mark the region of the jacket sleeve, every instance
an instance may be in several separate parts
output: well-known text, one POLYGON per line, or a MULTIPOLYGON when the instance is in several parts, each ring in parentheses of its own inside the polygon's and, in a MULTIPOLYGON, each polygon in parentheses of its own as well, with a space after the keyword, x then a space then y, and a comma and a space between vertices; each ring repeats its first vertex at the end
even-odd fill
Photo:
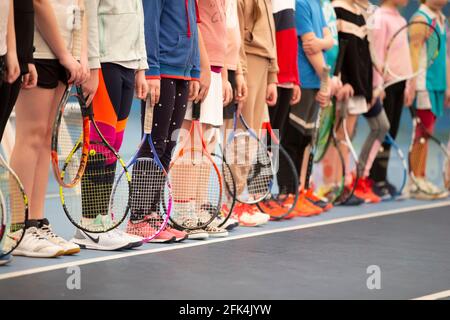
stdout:
POLYGON ((139 17, 139 23, 140 31, 139 38, 139 56, 140 56, 138 69, 141 70, 146 70, 149 68, 147 60, 147 56, 145 38, 145 37, 144 14, 142 2, 139 0, 137 2, 138 4, 137 13, 139 17))
POLYGON ((147 78, 151 78, 156 79, 160 78, 160 60, 159 62, 160 54, 160 43, 159 39, 160 29, 160 19, 162 12, 162 10, 165 0, 142 0, 143 2, 144 19, 145 35, 146 57, 147 57, 148 69, 146 73, 147 78))
POLYGON ((98 18, 98 9, 100 0, 90 0, 85 2, 85 8, 87 17, 88 25, 88 53, 89 69, 98 69, 101 67, 100 62, 100 52, 99 47, 100 39, 99 41, 98 18))
POLYGON ((244 0, 238 0, 238 14, 239 26, 241 37, 241 44, 239 52, 239 59, 242 72, 245 76, 247 73, 247 59, 245 49, 245 43, 244 45, 245 39, 245 5, 244 0))

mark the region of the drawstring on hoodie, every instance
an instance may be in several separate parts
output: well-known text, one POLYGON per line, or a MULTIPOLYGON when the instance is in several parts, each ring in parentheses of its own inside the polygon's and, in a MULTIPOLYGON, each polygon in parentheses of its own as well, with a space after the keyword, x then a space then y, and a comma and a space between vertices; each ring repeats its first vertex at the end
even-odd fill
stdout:
MULTIPOLYGON (((189 39, 191 36, 191 30, 189 12, 189 0, 185 0, 185 5, 187 21, 187 35, 189 39)), ((194 0, 195 4, 196 13, 197 21, 198 22, 200 22, 199 12, 198 8, 198 4, 196 0, 194 0)))

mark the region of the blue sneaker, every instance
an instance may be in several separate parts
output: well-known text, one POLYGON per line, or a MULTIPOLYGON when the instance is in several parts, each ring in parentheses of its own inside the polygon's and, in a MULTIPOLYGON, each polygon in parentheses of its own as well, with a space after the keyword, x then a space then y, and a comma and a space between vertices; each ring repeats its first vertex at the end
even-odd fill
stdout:
POLYGON ((0 257, 0 266, 6 265, 6 264, 10 263, 12 259, 12 255, 8 254, 7 255, 3 255, 3 252, 2 255, 0 257))

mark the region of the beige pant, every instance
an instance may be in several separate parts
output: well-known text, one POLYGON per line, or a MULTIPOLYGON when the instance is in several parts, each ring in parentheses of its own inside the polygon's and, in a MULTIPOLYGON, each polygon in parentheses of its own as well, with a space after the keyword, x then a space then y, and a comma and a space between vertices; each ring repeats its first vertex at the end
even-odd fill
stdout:
MULTIPOLYGON (((263 122, 267 121, 268 115, 268 107, 266 103, 266 97, 268 73, 270 63, 268 59, 257 56, 255 55, 249 54, 247 56, 248 70, 247 78, 248 96, 243 108, 242 114, 249 127, 258 133, 261 130, 263 122)), ((232 159, 237 161, 240 163, 230 163, 233 176, 236 180, 237 192, 238 197, 244 190, 247 183, 247 176, 248 176, 252 161, 251 159, 232 159)), ((228 129, 232 128, 232 120, 225 121, 225 128, 228 129)), ((238 128, 242 129, 242 125, 238 122, 238 128)), ((247 143, 246 144, 248 148, 255 149, 247 143)))
POLYGON ((268 113, 267 108, 266 99, 267 83, 269 67, 270 63, 268 59, 254 55, 248 53, 247 57, 248 71, 247 75, 248 97, 244 105, 242 113, 249 126, 257 132, 261 129, 264 119, 268 113))

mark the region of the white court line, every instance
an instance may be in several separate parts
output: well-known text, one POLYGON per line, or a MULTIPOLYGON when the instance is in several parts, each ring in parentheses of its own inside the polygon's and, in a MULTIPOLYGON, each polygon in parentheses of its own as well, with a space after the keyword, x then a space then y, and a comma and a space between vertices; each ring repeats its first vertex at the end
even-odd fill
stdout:
POLYGON ((413 300, 434 300, 443 299, 449 297, 450 297, 450 290, 445 290, 447 291, 444 291, 428 295, 412 299, 413 300))
POLYGON ((196 247, 218 243, 267 235, 310 228, 368 219, 418 211, 450 206, 450 201, 442 201, 444 202, 433 203, 396 209, 383 211, 360 215, 333 219, 308 224, 293 226, 250 233, 241 235, 231 236, 226 238, 214 239, 205 241, 182 244, 174 245, 168 247, 153 249, 139 250, 102 257, 79 260, 71 262, 57 264, 49 266, 33 268, 19 271, 0 274, 0 280, 3 280, 28 275, 73 267, 130 257, 155 253, 173 251, 188 248, 196 247))

